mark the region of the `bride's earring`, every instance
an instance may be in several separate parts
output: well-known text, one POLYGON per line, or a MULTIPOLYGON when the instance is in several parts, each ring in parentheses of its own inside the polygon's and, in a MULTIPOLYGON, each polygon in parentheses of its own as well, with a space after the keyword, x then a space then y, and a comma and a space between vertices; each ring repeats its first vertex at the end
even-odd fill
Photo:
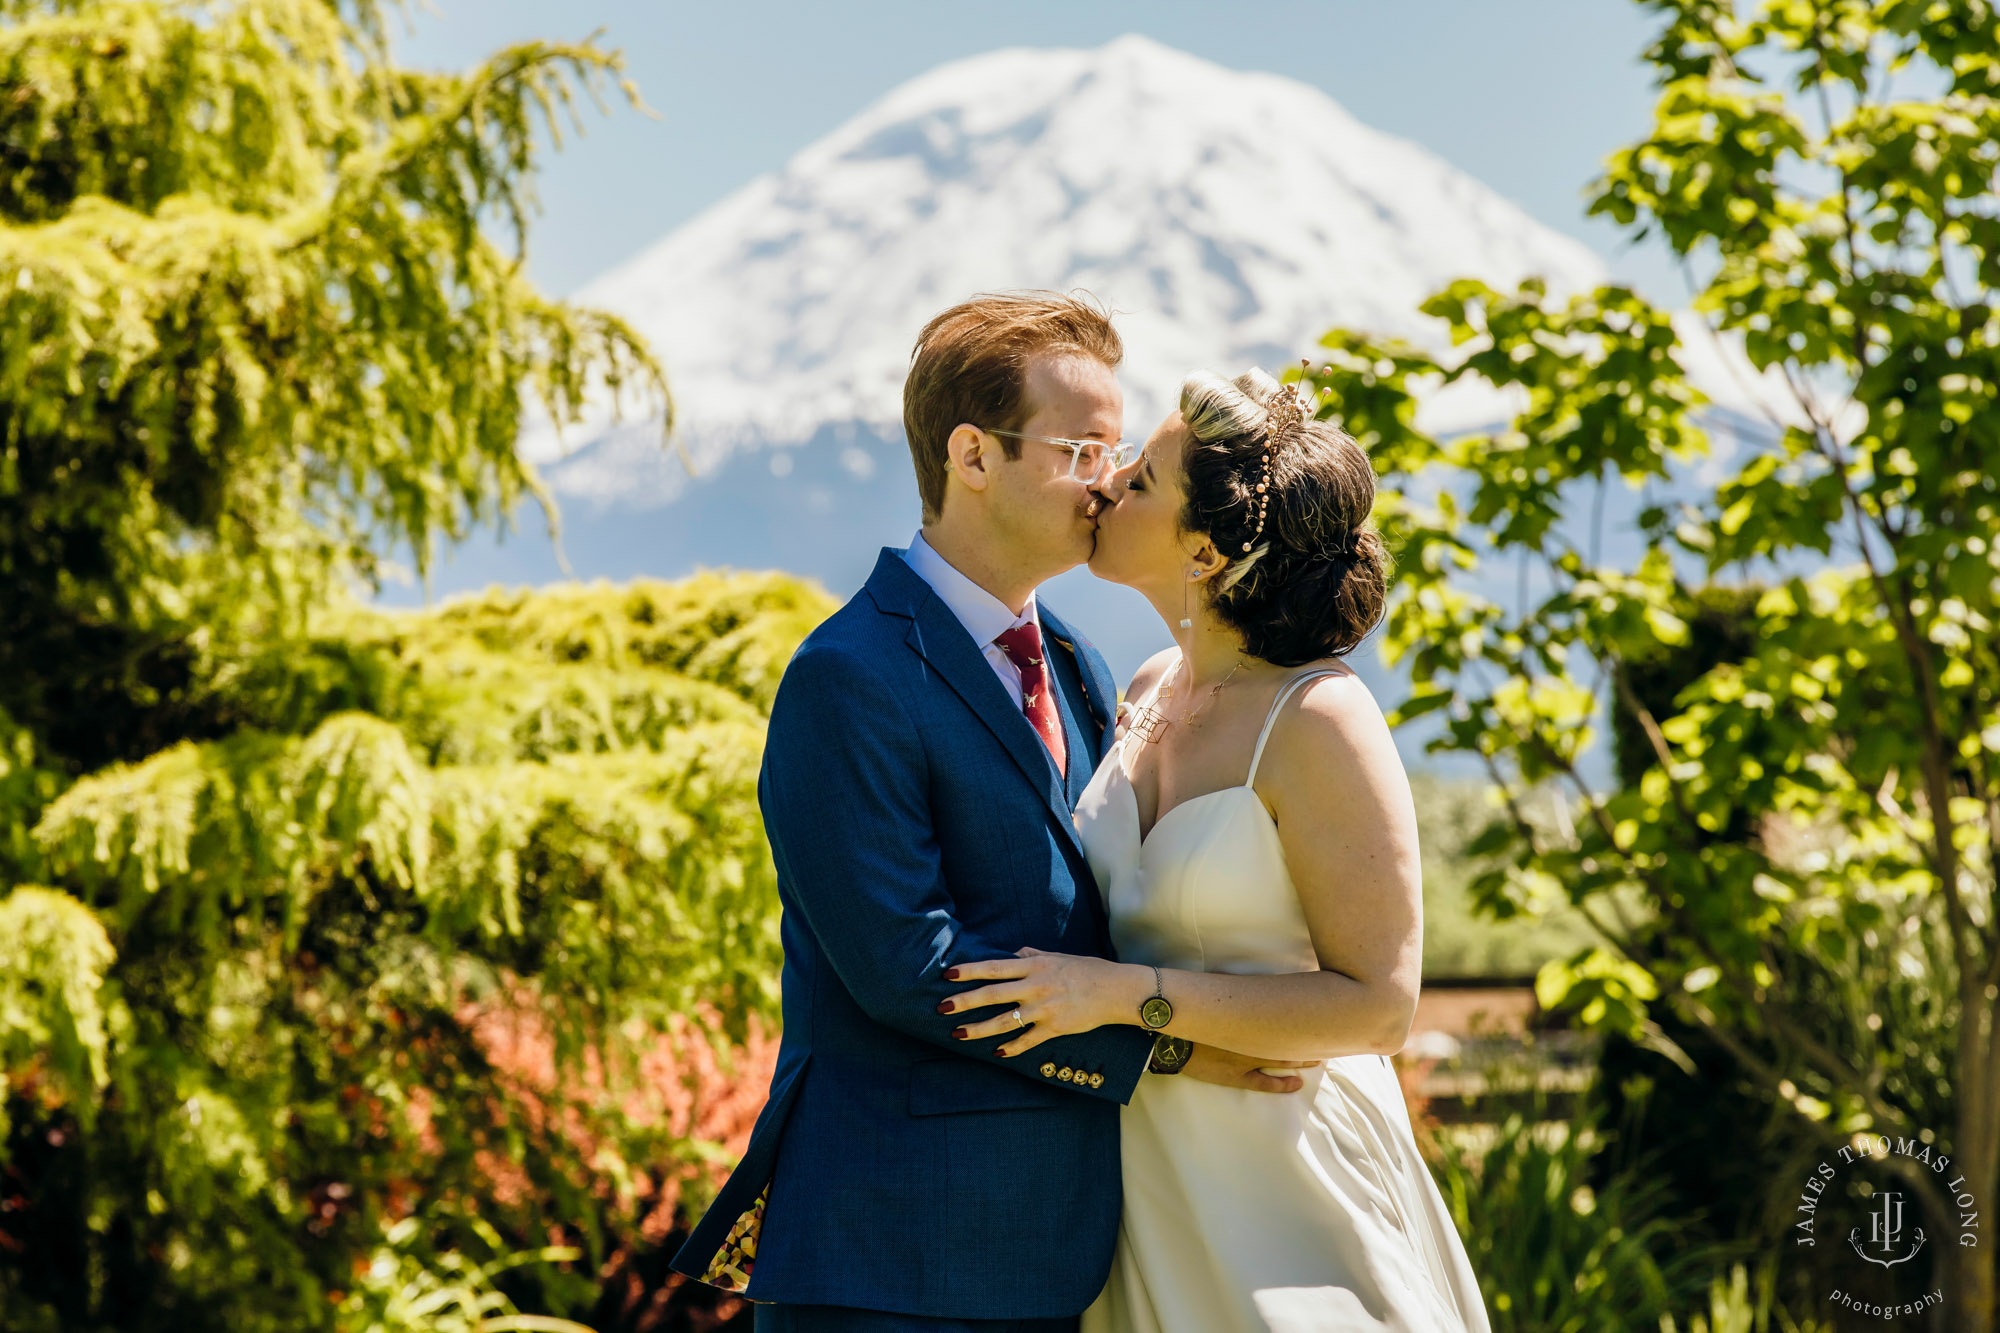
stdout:
POLYGON ((1183 616, 1179 622, 1179 629, 1192 629, 1192 621, 1188 613, 1188 588, 1192 582, 1192 576, 1184 582, 1184 595, 1183 616))

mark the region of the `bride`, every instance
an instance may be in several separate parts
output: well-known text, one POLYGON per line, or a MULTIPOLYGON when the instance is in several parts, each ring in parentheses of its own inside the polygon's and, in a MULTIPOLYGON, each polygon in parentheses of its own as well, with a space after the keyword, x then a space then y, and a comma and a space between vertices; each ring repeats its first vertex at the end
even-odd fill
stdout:
POLYGON ((1144 1079, 1122 1118, 1123 1217, 1109 1284, 1083 1317, 1084 1333, 1291 1333, 1306 1330, 1486 1331, 1489 1326, 1465 1250, 1418 1150, 1389 1056, 1403 1045, 1414 1014, 1422 958, 1419 853, 1410 789, 1381 713, 1360 680, 1339 662, 1380 620, 1385 594, 1385 548, 1368 523, 1375 487, 1368 459, 1347 434, 1309 418, 1295 391, 1254 370, 1232 382, 1198 372, 1138 457, 1106 480, 1092 571, 1140 590, 1175 631, 1176 644, 1142 666, 1125 695, 1133 707, 1074 815, 1109 912, 1118 961, 1023 950, 1021 958, 959 966, 956 978, 985 983, 951 1000, 953 1012, 1008 1008, 963 1030, 967 1040, 1019 1030, 1002 1055, 1024 1054, 1048 1038, 1119 1023, 1159 1029, 1155 1074, 1170 1070, 1187 1042, 1261 1054, 1298 1090, 1278 1097, 1161 1075, 1144 1079))

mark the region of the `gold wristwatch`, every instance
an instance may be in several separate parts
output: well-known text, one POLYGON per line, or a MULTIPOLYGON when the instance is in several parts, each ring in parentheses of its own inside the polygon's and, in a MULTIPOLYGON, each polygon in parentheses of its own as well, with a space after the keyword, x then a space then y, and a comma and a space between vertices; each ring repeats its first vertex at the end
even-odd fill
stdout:
MULTIPOLYGON (((1157 1074, 1177 1074, 1184 1068, 1192 1054, 1193 1042, 1159 1031, 1147 1067, 1148 1071, 1157 1074)), ((1173 1018, 1173 1006, 1163 995, 1163 977, 1159 968, 1155 965, 1155 995, 1143 1001, 1138 1010, 1142 1024, 1148 1030, 1157 1030, 1165 1027, 1173 1018)))
POLYGON ((1147 1068, 1150 1073, 1167 1075, 1180 1073, 1185 1067, 1193 1053, 1193 1043, 1189 1040, 1160 1032, 1157 1036, 1147 1068))

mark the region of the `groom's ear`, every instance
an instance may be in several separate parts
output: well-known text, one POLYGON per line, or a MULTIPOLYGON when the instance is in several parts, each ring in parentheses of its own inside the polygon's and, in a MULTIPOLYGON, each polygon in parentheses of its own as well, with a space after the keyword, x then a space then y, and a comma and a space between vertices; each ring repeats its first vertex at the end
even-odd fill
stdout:
POLYGON ((991 481, 988 466, 993 439, 972 425, 960 424, 954 428, 947 440, 946 455, 946 471, 959 482, 973 491, 983 492, 991 481))

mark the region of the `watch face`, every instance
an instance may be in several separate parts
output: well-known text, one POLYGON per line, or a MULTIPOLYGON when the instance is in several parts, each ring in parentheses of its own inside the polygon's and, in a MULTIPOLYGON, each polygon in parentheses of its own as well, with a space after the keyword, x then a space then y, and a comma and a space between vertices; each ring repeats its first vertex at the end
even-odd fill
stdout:
POLYGON ((1163 1027, 1171 1020, 1173 1013, 1172 1005, 1163 997, 1155 996, 1144 1001, 1140 1008, 1140 1017, 1147 1028, 1156 1029, 1163 1027))
POLYGON ((1187 1062, 1193 1052, 1193 1044, 1185 1039, 1163 1035, 1157 1041, 1151 1063, 1162 1072, 1169 1073, 1178 1072, 1187 1062))

